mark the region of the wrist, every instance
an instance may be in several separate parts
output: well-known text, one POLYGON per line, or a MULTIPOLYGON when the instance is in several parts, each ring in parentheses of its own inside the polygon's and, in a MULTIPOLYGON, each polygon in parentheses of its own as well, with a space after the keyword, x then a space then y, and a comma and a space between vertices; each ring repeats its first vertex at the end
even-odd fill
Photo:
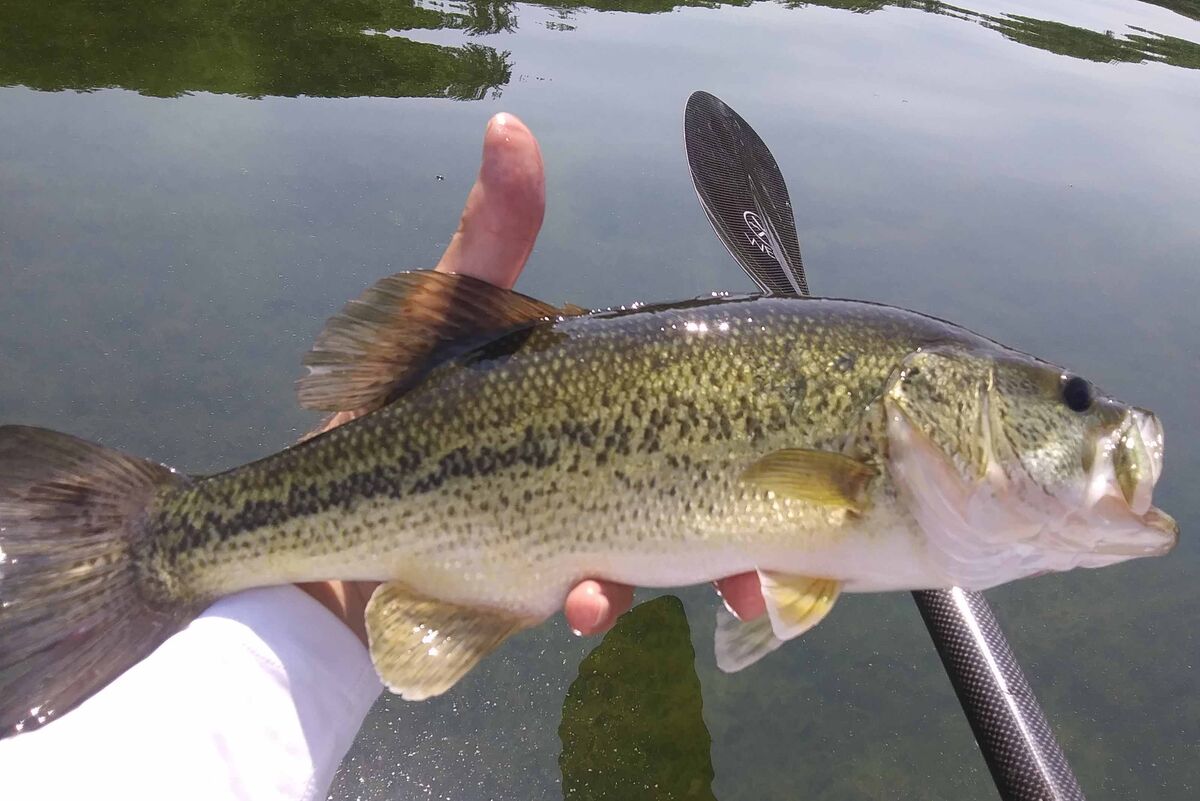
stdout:
POLYGON ((360 640, 364 645, 368 645, 368 640, 365 623, 365 612, 366 606, 378 582, 323 581, 302 583, 295 585, 325 607, 348 627, 360 640))

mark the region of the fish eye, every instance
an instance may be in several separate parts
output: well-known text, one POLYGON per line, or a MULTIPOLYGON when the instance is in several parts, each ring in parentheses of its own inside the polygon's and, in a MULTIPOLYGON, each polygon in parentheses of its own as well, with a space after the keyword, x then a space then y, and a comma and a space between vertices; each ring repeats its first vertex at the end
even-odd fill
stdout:
POLYGON ((1092 407, 1094 400, 1094 391, 1090 382, 1078 376, 1072 376, 1064 380, 1061 389, 1061 396, 1067 407, 1076 412, 1081 413, 1088 411, 1092 407))

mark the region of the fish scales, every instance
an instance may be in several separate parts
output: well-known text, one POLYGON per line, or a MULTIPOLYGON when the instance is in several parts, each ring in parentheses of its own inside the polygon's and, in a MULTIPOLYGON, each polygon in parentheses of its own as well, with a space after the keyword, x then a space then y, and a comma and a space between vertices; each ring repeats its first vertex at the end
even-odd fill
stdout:
POLYGON ((581 575, 615 574, 629 549, 647 559, 678 554, 681 543, 698 549, 686 565, 647 584, 700 582, 734 546, 794 545, 827 529, 826 511, 766 498, 739 485, 737 476, 755 457, 789 446, 837 450, 903 355, 924 343, 965 340, 970 335, 929 317, 863 302, 758 298, 723 299, 568 319, 520 331, 434 370, 420 385, 384 409, 276 455, 163 495, 148 524, 162 534, 148 539, 147 569, 168 596, 217 596, 250 586, 330 577, 400 580, 453 598, 514 604, 547 614, 547 602, 520 587, 559 586, 581 575))

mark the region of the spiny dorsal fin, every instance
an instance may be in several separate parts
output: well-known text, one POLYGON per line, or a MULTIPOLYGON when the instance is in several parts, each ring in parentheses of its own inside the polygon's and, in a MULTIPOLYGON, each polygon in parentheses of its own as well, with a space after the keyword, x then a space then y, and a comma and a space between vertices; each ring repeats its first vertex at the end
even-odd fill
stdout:
POLYGON ((557 313, 565 317, 570 317, 583 316, 591 313, 591 310, 585 308, 573 303, 566 303, 556 311, 557 313))
POLYGON ((873 467, 840 453, 806 449, 785 449, 770 453, 750 465, 741 476, 742 481, 772 492, 782 497, 860 513, 865 502, 865 488, 878 473, 873 467))
POLYGON ((429 271, 411 271, 384 277, 330 319, 303 361, 310 373, 298 381, 299 400, 304 407, 327 411, 371 410, 384 404, 433 365, 478 343, 539 320, 559 316, 563 312, 548 304, 510 290, 502 289, 470 276, 429 271))

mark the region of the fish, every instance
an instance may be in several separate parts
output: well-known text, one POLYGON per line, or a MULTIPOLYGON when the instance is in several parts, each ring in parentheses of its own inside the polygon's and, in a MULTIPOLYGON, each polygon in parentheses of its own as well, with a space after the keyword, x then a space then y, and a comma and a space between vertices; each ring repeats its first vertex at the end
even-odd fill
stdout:
POLYGON ((248 588, 331 579, 381 581, 365 610, 370 656, 385 687, 414 702, 445 693, 505 638, 549 619, 574 584, 587 576, 653 588, 689 585, 757 570, 768 614, 744 622, 719 609, 714 652, 722 670, 738 671, 821 622, 842 593, 963 587, 978 590, 1045 572, 1098 567, 1170 551, 1180 535, 1174 519, 1151 503, 1163 466, 1164 432, 1155 414, 1108 397, 1082 377, 948 322, 896 307, 855 300, 727 295, 593 312, 554 305, 462 275, 413 270, 384 278, 330 319, 307 357, 297 391, 305 408, 366 411, 360 418, 257 461, 211 476, 193 476, 68 435, 16 424, 0 427, 0 734, 11 736, 61 717, 148 654, 216 599, 248 588))

